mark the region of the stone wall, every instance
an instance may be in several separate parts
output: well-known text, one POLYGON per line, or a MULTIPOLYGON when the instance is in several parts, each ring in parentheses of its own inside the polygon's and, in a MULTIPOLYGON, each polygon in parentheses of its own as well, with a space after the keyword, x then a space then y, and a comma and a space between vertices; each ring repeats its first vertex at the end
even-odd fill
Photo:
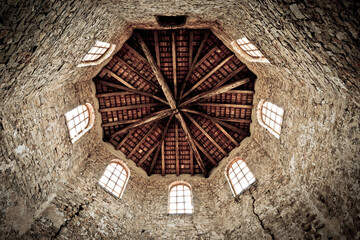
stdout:
POLYGON ((359 5, 358 1, 263 1, 182 1, 157 2, 141 1, 34 1, 1 1, 0 16, 0 182, 0 238, 43 239, 55 238, 66 239, 99 239, 103 238, 142 239, 176 238, 180 239, 319 238, 359 238, 359 155, 359 105, 359 5), (148 177, 130 161, 131 177, 122 199, 116 199, 99 187, 97 182, 108 162, 116 156, 101 141, 100 121, 75 144, 71 144, 65 124, 64 113, 87 101, 96 106, 91 78, 102 67, 76 68, 78 63, 95 40, 106 41, 117 45, 118 50, 135 27, 156 28, 155 15, 184 15, 188 15, 188 27, 210 27, 230 49, 233 41, 245 35, 254 43, 269 60, 271 64, 250 62, 237 53, 238 57, 258 76, 254 105, 261 99, 267 99, 285 109, 284 122, 279 141, 258 124, 254 112, 251 136, 213 171, 208 179, 180 176, 193 186, 195 213, 190 216, 170 216, 166 213, 168 185, 179 177, 148 177), (235 201, 224 176, 224 167, 232 156, 243 156, 257 179, 257 184, 235 201))

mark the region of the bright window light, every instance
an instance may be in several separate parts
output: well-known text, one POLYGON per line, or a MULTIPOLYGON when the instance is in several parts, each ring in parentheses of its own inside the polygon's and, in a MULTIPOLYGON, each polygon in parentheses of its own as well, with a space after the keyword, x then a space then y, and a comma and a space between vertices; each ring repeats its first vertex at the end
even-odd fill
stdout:
POLYGON ((109 49, 111 45, 109 43, 97 41, 96 42, 95 44, 85 56, 82 61, 85 62, 92 62, 97 60, 105 54, 109 49))
POLYGON ((94 120, 94 115, 92 105, 87 103, 88 104, 81 105, 73 109, 65 114, 65 116, 70 135, 72 142, 74 142, 88 130, 91 128, 94 120))
POLYGON ((171 214, 193 214, 192 195, 190 186, 186 183, 182 182, 179 183, 177 183, 170 185, 169 198, 169 207, 168 212, 171 214))
POLYGON ((241 38, 236 41, 240 48, 245 52, 252 57, 257 58, 264 58, 263 54, 245 37, 241 38))
POLYGON ((237 159, 229 163, 227 170, 226 175, 234 195, 235 196, 239 195, 242 192, 248 188, 255 182, 255 178, 251 171, 249 169, 245 162, 241 159, 237 159))
POLYGON ((282 122, 283 120, 284 110, 280 107, 267 101, 262 100, 259 104, 258 111, 258 119, 260 124, 271 132, 275 137, 279 139, 280 137, 282 122))
POLYGON ((107 167, 103 175, 99 180, 99 184, 103 187, 108 191, 117 197, 121 197, 124 191, 128 178, 128 172, 123 166, 123 165, 116 161, 112 161, 107 167))

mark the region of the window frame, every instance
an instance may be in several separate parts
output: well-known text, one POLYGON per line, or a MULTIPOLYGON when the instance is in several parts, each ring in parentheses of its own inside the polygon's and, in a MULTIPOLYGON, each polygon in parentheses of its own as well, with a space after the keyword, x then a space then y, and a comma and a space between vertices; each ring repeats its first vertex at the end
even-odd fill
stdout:
MULTIPOLYGON (((191 185, 189 183, 182 181, 178 181, 174 182, 169 185, 168 194, 168 209, 167 213, 171 215, 175 215, 184 214, 188 215, 189 214, 193 214, 194 212, 193 198, 192 189, 191 185), (170 196, 171 190, 175 187, 180 185, 184 185, 183 186, 188 188, 190 191, 190 196, 191 202, 190 200, 191 206, 191 213, 181 212, 177 212, 178 210, 178 208, 176 208, 176 212, 175 213, 171 213, 170 210, 170 205, 171 203, 170 198, 171 200, 170 196)), ((184 212, 186 209, 184 205, 184 207, 184 212)), ((177 203, 176 201, 176 207, 177 205, 178 201, 177 203)), ((184 195, 183 196, 184 198, 184 195)))
POLYGON ((238 53, 240 56, 241 57, 248 61, 253 62, 259 62, 266 63, 270 63, 269 61, 259 49, 245 36, 242 36, 244 37, 238 39, 231 42, 231 44, 236 53, 238 53), (263 57, 255 57, 251 55, 245 50, 240 46, 242 45, 238 43, 238 41, 243 39, 246 38, 249 42, 251 44, 255 47, 257 51, 259 51, 262 56, 263 57))
POLYGON ((102 189, 109 193, 113 196, 118 198, 122 198, 123 195, 129 179, 130 177, 130 170, 124 162, 118 159, 114 159, 110 161, 110 162, 106 167, 102 175, 99 179, 98 183, 102 189), (121 185, 117 185, 118 180, 119 182, 120 176, 118 177, 117 181, 112 189, 110 191, 110 186, 108 189, 107 187, 107 183, 102 186, 100 182, 101 179, 104 175, 107 179, 108 178, 108 182, 109 182, 111 177, 115 170, 115 169, 111 172, 111 176, 109 177, 107 177, 105 175, 106 170, 107 171, 109 166, 114 163, 122 167, 126 174, 126 177, 123 186, 121 187, 121 191, 119 195, 116 195, 114 191, 115 187, 121 185))
POLYGON ((72 143, 74 143, 79 139, 88 131, 93 127, 95 119, 95 114, 93 106, 89 103, 85 103, 85 104, 78 105, 78 106, 70 110, 64 114, 65 119, 67 128, 68 129, 68 133, 72 143), (87 108, 88 116, 88 123, 86 127, 79 132, 76 132, 76 135, 72 136, 70 131, 78 125, 83 121, 80 121, 79 124, 75 124, 74 118, 81 115, 80 114, 84 113, 85 111, 70 119, 68 119, 67 114, 81 106, 85 106, 86 110, 87 108), (74 121, 74 126, 75 127, 70 128, 69 126, 69 122, 72 121, 74 121))
POLYGON ((98 41, 96 41, 82 59, 81 62, 77 67, 85 67, 89 66, 98 65, 110 57, 114 51, 116 46, 115 44, 111 44, 106 42, 98 41), (98 43, 106 43, 110 45, 104 53, 98 58, 94 60, 84 60, 84 58, 88 55, 96 55, 94 54, 89 52, 94 48, 105 48, 97 46, 98 43))
MULTIPOLYGON (((248 166, 244 159, 239 157, 237 157, 233 159, 227 164, 227 166, 225 170, 225 175, 228 182, 231 190, 234 197, 236 197, 240 195, 252 186, 257 182, 257 178, 256 180, 255 176, 248 166), (238 161, 242 161, 246 166, 251 174, 253 175, 254 180, 255 181, 251 183, 246 179, 245 175, 248 173, 244 174, 243 173, 242 169, 239 170, 242 172, 243 176, 249 184, 246 188, 243 188, 237 195, 233 184, 231 181, 229 174, 229 172, 233 165, 238 161)), ((238 182, 239 182, 240 185, 240 179, 238 182)), ((240 167, 240 164, 239 165, 240 167)))
POLYGON ((280 135, 282 130, 282 126, 284 119, 285 110, 277 105, 267 100, 263 99, 259 102, 257 109, 257 116, 259 124, 266 129, 273 135, 278 139, 280 139, 280 135), (263 113, 263 108, 265 103, 268 103, 266 102, 270 103, 278 108, 282 109, 282 115, 279 114, 274 112, 266 107, 264 107, 276 115, 281 117, 281 123, 277 123, 276 121, 271 119, 272 118, 268 116, 263 113), (280 126, 280 128, 279 133, 264 121, 263 116, 267 117, 276 124, 280 126))

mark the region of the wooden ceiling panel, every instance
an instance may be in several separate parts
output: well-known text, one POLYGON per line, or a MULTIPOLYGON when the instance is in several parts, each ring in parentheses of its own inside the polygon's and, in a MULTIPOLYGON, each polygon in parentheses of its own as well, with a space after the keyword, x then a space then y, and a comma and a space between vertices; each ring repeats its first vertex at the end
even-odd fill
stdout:
POLYGON ((135 30, 133 35, 113 57, 94 79, 104 134, 104 141, 110 142, 115 149, 122 152, 150 175, 155 174, 174 174, 178 176, 182 174, 203 174, 206 178, 213 167, 218 166, 219 162, 245 138, 250 135, 251 114, 253 109, 254 84, 256 77, 210 30, 202 29, 175 29, 171 30, 135 30))

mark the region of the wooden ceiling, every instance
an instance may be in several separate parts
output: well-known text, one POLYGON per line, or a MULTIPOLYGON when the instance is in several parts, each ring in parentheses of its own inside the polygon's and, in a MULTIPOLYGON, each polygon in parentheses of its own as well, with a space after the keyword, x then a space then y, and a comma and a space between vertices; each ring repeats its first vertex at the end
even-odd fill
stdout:
POLYGON ((217 166, 221 160, 245 138, 250 135, 251 114, 253 107, 254 84, 256 77, 210 30, 176 29, 178 30, 136 30, 132 36, 93 80, 96 85, 96 97, 98 98, 104 133, 104 141, 110 142, 117 150, 121 151, 139 167, 143 168, 149 174, 177 174, 202 174, 206 177, 211 169, 217 166))

